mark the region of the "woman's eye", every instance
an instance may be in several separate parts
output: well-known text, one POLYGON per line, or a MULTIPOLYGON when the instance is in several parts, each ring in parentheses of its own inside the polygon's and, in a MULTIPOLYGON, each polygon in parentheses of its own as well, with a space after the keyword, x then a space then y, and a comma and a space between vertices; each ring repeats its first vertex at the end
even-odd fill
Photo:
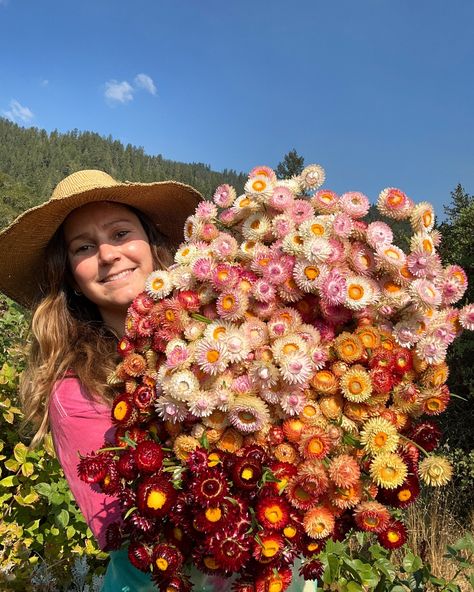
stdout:
POLYGON ((75 254, 79 254, 87 252, 93 246, 86 244, 85 245, 81 245, 76 248, 74 252, 75 254))
POLYGON ((130 232, 127 230, 121 230, 116 233, 116 237, 119 239, 121 239, 125 237, 130 232))

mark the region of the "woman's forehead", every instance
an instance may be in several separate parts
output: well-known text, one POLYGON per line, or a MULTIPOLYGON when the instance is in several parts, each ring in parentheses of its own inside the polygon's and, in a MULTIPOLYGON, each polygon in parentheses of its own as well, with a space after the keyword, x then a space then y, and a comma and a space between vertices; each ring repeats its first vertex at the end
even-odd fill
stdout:
POLYGON ((92 202, 78 208, 69 214, 63 223, 64 234, 67 240, 70 239, 71 235, 76 233, 80 230, 89 226, 105 226, 109 223, 117 221, 127 220, 128 221, 139 222, 138 218, 132 210, 125 205, 109 202, 92 202))

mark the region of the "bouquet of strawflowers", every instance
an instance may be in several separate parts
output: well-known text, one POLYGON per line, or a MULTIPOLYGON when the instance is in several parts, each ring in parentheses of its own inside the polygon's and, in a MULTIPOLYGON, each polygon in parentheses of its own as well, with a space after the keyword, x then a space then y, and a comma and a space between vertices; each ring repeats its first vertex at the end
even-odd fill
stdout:
POLYGON ((151 574, 159 590, 179 592, 190 590, 189 565, 209 574, 233 577, 233 591, 282 592, 291 584, 294 559, 303 559, 300 573, 307 579, 318 579, 323 566, 316 557, 329 538, 343 539, 350 530, 370 531, 386 549, 400 547, 407 537, 400 510, 412 503, 420 491, 420 482, 439 487, 449 482, 452 470, 448 460, 434 453, 442 433, 433 418, 445 410, 450 400, 445 359, 448 346, 465 329, 474 329, 474 305, 453 308, 466 291, 467 277, 461 266, 443 266, 436 251, 441 238, 434 228, 434 210, 428 202, 416 204, 399 189, 387 188, 380 193, 376 207, 386 220, 409 221, 412 231, 408 253, 394 244, 391 226, 383 221, 364 222, 370 206, 368 198, 360 192, 337 193, 320 188, 326 177, 320 165, 310 165, 297 177, 278 181, 273 170, 264 166, 253 169, 240 197, 229 184, 218 187, 211 201, 203 201, 185 223, 184 238, 171 269, 153 272, 128 311, 125 336, 118 345, 122 360, 110 381, 124 386, 112 405, 112 417, 117 426, 115 442, 79 461, 80 476, 120 499, 124 521, 108 529, 109 548, 117 548, 126 540, 131 564, 151 574))

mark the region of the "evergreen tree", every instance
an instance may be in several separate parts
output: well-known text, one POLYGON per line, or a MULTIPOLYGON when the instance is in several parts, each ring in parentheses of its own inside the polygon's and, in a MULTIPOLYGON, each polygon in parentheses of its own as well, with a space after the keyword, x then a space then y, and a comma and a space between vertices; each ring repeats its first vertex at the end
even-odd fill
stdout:
POLYGON ((276 168, 276 172, 277 176, 281 179, 287 178, 298 175, 301 173, 304 167, 304 158, 297 153, 295 149, 291 150, 284 156, 282 161, 278 164, 276 168))

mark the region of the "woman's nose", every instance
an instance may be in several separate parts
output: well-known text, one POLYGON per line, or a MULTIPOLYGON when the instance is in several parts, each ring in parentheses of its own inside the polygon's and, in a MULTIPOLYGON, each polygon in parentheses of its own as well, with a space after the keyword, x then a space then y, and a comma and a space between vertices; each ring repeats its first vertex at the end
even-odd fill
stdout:
POLYGON ((99 260, 104 263, 108 264, 116 260, 120 257, 120 253, 118 248, 112 244, 106 243, 101 243, 98 248, 99 260))

